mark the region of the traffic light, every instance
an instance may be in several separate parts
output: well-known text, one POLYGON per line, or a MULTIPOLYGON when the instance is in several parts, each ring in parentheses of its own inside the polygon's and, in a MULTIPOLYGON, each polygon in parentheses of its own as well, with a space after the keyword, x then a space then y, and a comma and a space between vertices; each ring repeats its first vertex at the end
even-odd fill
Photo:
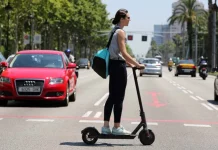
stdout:
POLYGON ((128 35, 127 39, 132 41, 133 39, 133 35, 128 35))
POLYGON ((142 36, 142 41, 147 41, 147 36, 142 36))

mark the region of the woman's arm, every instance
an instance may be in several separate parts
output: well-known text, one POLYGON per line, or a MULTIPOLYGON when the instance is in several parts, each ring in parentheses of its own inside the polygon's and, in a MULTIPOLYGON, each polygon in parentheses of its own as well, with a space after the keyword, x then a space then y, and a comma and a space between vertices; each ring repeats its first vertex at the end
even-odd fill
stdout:
POLYGON ((140 68, 142 66, 137 62, 128 54, 128 53, 126 49, 125 36, 125 32, 123 30, 119 30, 118 34, 117 32, 118 36, 118 42, 119 48, 121 52, 123 57, 124 57, 128 64, 130 64, 135 65, 135 66, 140 68))

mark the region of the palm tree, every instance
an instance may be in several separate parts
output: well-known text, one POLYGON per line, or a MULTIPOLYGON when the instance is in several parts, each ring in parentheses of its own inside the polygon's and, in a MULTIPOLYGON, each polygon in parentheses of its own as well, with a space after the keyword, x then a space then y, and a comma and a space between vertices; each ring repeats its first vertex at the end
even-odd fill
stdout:
POLYGON ((168 19, 169 23, 169 25, 173 25, 177 20, 182 26, 183 28, 186 23, 187 25, 188 38, 189 46, 189 57, 192 58, 192 45, 193 29, 193 25, 196 21, 197 17, 205 13, 205 11, 204 9, 200 9, 200 5, 197 4, 197 0, 180 0, 180 4, 173 10, 173 12, 172 16, 168 19))

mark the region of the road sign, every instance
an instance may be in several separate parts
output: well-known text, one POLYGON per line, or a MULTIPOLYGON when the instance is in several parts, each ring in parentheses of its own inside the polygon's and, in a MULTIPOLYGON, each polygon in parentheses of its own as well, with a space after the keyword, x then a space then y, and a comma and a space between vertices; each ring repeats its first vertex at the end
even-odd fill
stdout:
POLYGON ((133 39, 133 35, 128 35, 127 39, 132 41, 133 39))
POLYGON ((147 41, 147 36, 142 36, 142 41, 147 41))
MULTIPOLYGON (((34 35, 33 44, 41 44, 41 34, 36 34, 34 35)), ((24 45, 30 44, 30 35, 28 34, 24 34, 23 38, 24 42, 24 45)))
POLYGON ((36 34, 34 35, 34 39, 33 43, 36 44, 41 44, 41 34, 36 34))

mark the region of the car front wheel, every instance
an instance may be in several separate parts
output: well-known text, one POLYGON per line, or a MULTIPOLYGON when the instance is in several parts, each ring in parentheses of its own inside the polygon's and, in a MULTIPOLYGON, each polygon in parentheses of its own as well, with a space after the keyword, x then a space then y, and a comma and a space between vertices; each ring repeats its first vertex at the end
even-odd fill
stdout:
POLYGON ((66 96, 63 102, 63 106, 68 106, 69 102, 69 88, 67 84, 66 91, 66 96))

